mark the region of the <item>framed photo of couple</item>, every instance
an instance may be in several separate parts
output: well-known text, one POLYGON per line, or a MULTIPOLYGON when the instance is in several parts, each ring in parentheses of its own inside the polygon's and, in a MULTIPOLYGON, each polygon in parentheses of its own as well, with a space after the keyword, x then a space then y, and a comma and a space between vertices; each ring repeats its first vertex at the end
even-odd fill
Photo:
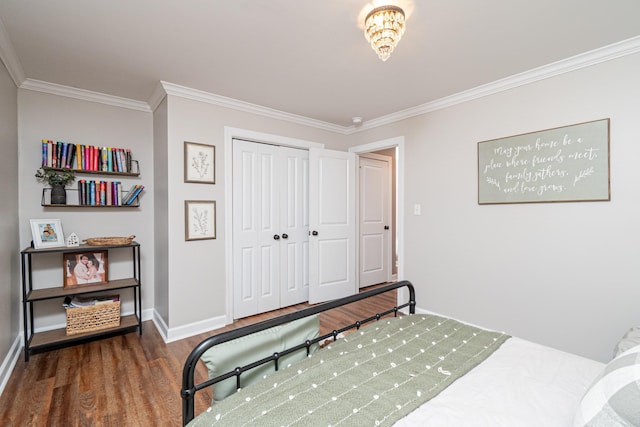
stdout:
POLYGON ((70 287, 94 284, 105 283, 108 279, 108 250, 98 251, 90 250, 86 252, 63 253, 63 287, 70 287))

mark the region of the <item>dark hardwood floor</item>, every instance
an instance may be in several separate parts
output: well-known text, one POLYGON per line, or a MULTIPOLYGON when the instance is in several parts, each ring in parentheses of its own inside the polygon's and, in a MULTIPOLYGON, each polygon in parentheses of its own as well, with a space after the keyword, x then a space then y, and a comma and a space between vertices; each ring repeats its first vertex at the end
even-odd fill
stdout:
MULTIPOLYGON (((151 321, 144 322, 142 336, 136 332, 33 355, 28 362, 20 358, 0 399, 0 426, 181 426, 181 400, 180 395, 182 366, 189 352, 203 339, 216 333, 243 326, 307 307, 309 304, 300 304, 279 310, 239 320, 224 328, 171 343, 165 344, 151 321)), ((335 329, 334 322, 343 325, 386 309, 395 304, 396 290, 322 314, 320 318, 321 335, 335 329)), ((196 395, 196 413, 203 412, 209 405, 212 396, 207 389, 196 395)), ((208 376, 204 365, 200 364, 198 374, 201 381, 208 376)))

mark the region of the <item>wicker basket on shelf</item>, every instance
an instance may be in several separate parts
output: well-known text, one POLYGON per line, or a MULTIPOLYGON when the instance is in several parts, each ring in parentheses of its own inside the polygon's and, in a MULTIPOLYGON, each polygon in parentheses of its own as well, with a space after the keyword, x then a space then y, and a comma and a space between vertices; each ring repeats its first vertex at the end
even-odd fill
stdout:
POLYGON ((99 246, 122 245, 126 245, 131 243, 135 237, 135 234, 127 237, 101 237, 89 238, 82 240, 90 246, 99 246))
POLYGON ((120 326, 120 301, 113 302, 84 307, 70 308, 66 308, 66 316, 67 320, 66 327, 66 334, 70 335, 101 330, 120 326))

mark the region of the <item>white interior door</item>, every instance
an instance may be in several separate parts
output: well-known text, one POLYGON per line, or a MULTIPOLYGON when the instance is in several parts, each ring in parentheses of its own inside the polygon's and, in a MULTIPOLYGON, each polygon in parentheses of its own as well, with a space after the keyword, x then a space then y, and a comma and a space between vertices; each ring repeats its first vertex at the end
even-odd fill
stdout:
POLYGON ((309 242, 310 262, 309 269, 309 303, 315 303, 354 294, 357 290, 356 281, 356 223, 355 206, 357 198, 355 192, 355 153, 316 149, 309 149, 310 163, 309 185, 310 191, 309 206, 310 230, 311 234, 309 242))
POLYGON ((391 243, 390 239, 391 229, 391 177, 390 158, 377 155, 375 159, 361 156, 359 160, 359 235, 360 246, 359 255, 359 277, 360 287, 368 286, 385 282, 390 279, 391 251, 391 243))
POLYGON ((309 293, 309 151, 285 147, 280 147, 282 167, 281 181, 280 225, 281 234, 280 245, 281 263, 280 286, 281 306, 283 307, 307 301, 309 293))
POLYGON ((259 144, 238 140, 234 142, 233 157, 233 209, 234 213, 233 226, 234 290, 234 317, 239 318, 274 309, 280 308, 279 278, 280 270, 280 244, 273 236, 280 234, 279 211, 279 189, 277 173, 279 169, 277 163, 278 147, 264 144, 259 144))

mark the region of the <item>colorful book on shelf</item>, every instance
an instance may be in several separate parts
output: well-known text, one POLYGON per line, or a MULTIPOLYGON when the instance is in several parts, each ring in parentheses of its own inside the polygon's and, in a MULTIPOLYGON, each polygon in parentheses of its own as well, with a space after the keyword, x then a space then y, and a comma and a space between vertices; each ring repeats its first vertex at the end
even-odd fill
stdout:
POLYGON ((56 145, 57 146, 56 153, 56 162, 54 166, 56 168, 60 168, 62 163, 63 142, 59 141, 58 141, 56 145))
POLYGON ((117 206, 121 204, 121 198, 120 200, 121 190, 121 184, 119 181, 115 181, 112 183, 113 185, 112 195, 113 199, 113 204, 117 206))
POLYGON ((125 166, 126 172, 132 172, 132 156, 131 151, 130 149, 126 149, 125 153, 126 163, 126 168, 125 166))
POLYGON ((76 169, 81 170, 82 168, 82 148, 81 144, 75 144, 75 161, 72 167, 76 169))
POLYGON ((140 186, 138 185, 133 185, 127 193, 122 197, 122 201, 121 203, 122 205, 126 205, 132 200, 133 196, 138 188, 140 186))
POLYGON ((131 205, 139 195, 144 188, 145 188, 144 185, 140 185, 135 191, 131 198, 127 201, 126 205, 131 205))
POLYGON ((122 197, 122 201, 121 204, 124 205, 129 205, 144 187, 144 186, 137 184, 138 185, 133 185, 126 194, 122 197))
POLYGON ((90 181, 89 184, 89 205, 93 205, 92 206, 96 205, 96 186, 95 181, 90 181))
POLYGON ((82 179, 81 178, 78 182, 78 204, 83 205, 87 204, 86 203, 86 180, 82 179))
POLYGON ((106 205, 106 183, 105 181, 101 181, 98 183, 99 187, 99 203, 96 203, 102 206, 106 205))
POLYGON ((108 157, 107 159, 108 152, 106 147, 102 147, 100 150, 101 167, 100 168, 101 171, 108 171, 108 157))
POLYGON ((92 165, 92 171, 96 171, 100 170, 100 151, 99 147, 95 146, 94 145, 92 156, 93 154, 92 165))
POLYGON ((123 171, 121 153, 121 149, 119 148, 114 151, 117 168, 117 171, 121 172, 123 171))
POLYGON ((90 170, 91 166, 91 153, 90 146, 86 145, 83 146, 84 150, 83 169, 86 170, 90 170))
POLYGON ((74 167, 75 156, 76 154, 76 149, 75 144, 68 144, 67 159, 67 160, 64 167, 68 169, 70 169, 74 167))
POLYGON ((106 149, 107 167, 107 171, 111 172, 115 171, 113 169, 113 160, 112 155, 113 157, 112 150, 113 150, 112 147, 107 147, 106 149))
POLYGON ((68 144, 64 142, 61 142, 61 154, 59 166, 61 168, 65 167, 67 161, 68 149, 68 144))
POLYGON ((48 164, 48 140, 42 139, 42 146, 41 144, 42 150, 42 166, 47 168, 48 164))
POLYGON ((49 140, 48 139, 48 143, 47 160, 47 166, 50 167, 53 165, 53 145, 54 147, 53 141, 49 140))
POLYGON ((56 167, 57 163, 57 144, 52 142, 51 147, 52 148, 51 159, 50 167, 56 167))
POLYGON ((105 204, 108 206, 112 206, 113 205, 112 194, 112 183, 110 182, 105 182, 105 186, 106 200, 105 204))

